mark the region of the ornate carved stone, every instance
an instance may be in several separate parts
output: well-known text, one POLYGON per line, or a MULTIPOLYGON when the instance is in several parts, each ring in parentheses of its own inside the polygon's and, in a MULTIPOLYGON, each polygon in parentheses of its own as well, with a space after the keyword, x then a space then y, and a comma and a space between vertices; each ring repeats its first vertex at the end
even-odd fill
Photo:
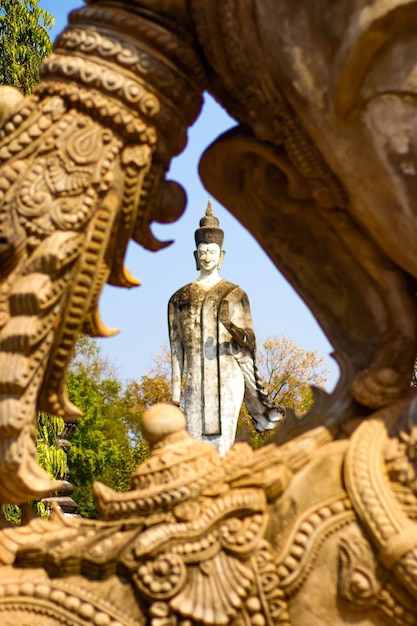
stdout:
POLYGON ((98 483, 94 489, 102 520, 66 519, 58 510, 50 521, 35 519, 22 528, 4 529, 0 535, 0 610, 14 619, 22 614, 47 615, 70 624, 127 624, 151 622, 155 626, 163 623, 244 624, 304 624, 308 614, 312 624, 350 622, 353 618, 362 624, 415 623, 415 562, 417 503, 415 480, 415 426, 416 399, 382 411, 356 430, 351 442, 340 437, 340 432, 319 427, 282 446, 269 445, 254 452, 247 444, 236 444, 223 460, 209 444, 193 441, 184 429, 185 421, 181 410, 171 405, 156 405, 144 417, 144 432, 151 442, 151 456, 136 470, 131 491, 121 495, 98 483), (74 606, 75 615, 72 623, 67 615, 74 606))
POLYGON ((86 8, 74 13, 51 58, 44 64, 42 83, 27 100, 9 88, 0 89, 0 278, 0 502, 18 502, 52 492, 58 487, 37 469, 33 440, 35 415, 39 407, 72 420, 78 414, 65 395, 64 373, 79 332, 106 333, 95 307, 104 282, 130 287, 136 283, 122 264, 130 237, 153 251, 165 245, 151 237, 151 221, 170 222, 183 211, 184 192, 163 178, 171 157, 184 147, 187 128, 199 113, 203 89, 208 88, 238 121, 239 126, 216 141, 204 155, 199 169, 207 186, 248 228, 310 306, 334 346, 343 373, 334 394, 317 394, 314 408, 302 422, 286 419, 275 442, 257 451, 238 443, 222 460, 213 449, 191 440, 183 429, 183 416, 174 406, 156 407, 145 419, 145 433, 153 446, 150 458, 133 474, 131 491, 120 495, 103 485, 94 486, 101 520, 67 519, 57 511, 49 522, 36 518, 23 527, 0 531, 0 621, 6 625, 131 626, 150 622, 154 626, 292 626, 355 623, 360 626, 417 624, 417 505, 416 398, 408 386, 417 346, 415 225, 415 0, 342 1, 337 3, 281 0, 119 0, 91 0, 86 8))
POLYGON ((184 147, 186 128, 199 112, 205 71, 186 40, 182 40, 161 25, 111 6, 85 8, 73 15, 68 29, 58 38, 53 55, 43 65, 41 83, 29 99, 12 98, 7 87, 3 100, 4 127, 0 132, 0 186, 3 275, 0 298, 1 318, 0 353, 0 501, 21 502, 50 493, 58 488, 36 465, 33 441, 35 411, 41 409, 72 420, 80 414, 65 395, 65 371, 80 331, 96 335, 110 334, 98 317, 97 301, 104 282, 131 288, 138 283, 123 266, 123 259, 130 237, 153 250, 163 246, 150 235, 149 226, 152 221, 168 222, 177 217, 184 209, 184 192, 175 184, 161 180, 170 157, 184 147), (175 85, 169 100, 162 93, 175 85))

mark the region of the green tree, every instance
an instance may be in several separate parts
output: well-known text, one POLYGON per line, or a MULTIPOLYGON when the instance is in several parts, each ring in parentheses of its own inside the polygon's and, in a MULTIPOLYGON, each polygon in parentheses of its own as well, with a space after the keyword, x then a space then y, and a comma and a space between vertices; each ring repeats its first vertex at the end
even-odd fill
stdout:
POLYGON ((67 471, 67 460, 65 452, 61 447, 59 438, 63 431, 65 425, 63 419, 43 412, 38 413, 38 423, 36 437, 37 444, 38 462, 48 473, 51 477, 58 480, 64 478, 67 471))
POLYGON ((133 418, 135 411, 133 395, 122 384, 115 374, 111 365, 101 354, 97 342, 84 337, 78 344, 76 354, 68 376, 68 386, 70 398, 83 412, 83 417, 79 419, 77 427, 70 439, 71 444, 69 459, 70 480, 74 487, 73 496, 79 507, 78 512, 85 517, 96 517, 96 511, 92 495, 92 482, 99 480, 119 491, 126 491, 130 485, 130 478, 137 465, 147 454, 147 448, 139 432, 132 433, 131 424, 136 422, 133 418))
POLYGON ((131 381, 127 386, 125 394, 128 409, 125 415, 125 422, 129 430, 131 437, 136 441, 143 443, 141 432, 141 426, 143 414, 146 409, 159 402, 171 402, 171 396, 170 355, 166 346, 162 346, 162 351, 154 357, 153 365, 149 372, 142 376, 140 381, 131 381))
MULTIPOLYGON (((141 378, 140 382, 132 381, 125 385, 119 380, 111 363, 102 356, 98 343, 92 339, 82 336, 77 344, 76 351, 68 376, 69 395, 73 403, 83 411, 83 415, 70 439, 71 445, 68 460, 69 478, 74 488, 73 496, 78 505, 78 511, 82 516, 94 518, 97 514, 92 494, 92 483, 98 479, 118 491, 129 490, 131 476, 139 463, 148 455, 149 449, 141 433, 142 415, 147 408, 158 401, 170 401, 170 386, 167 365, 161 362, 162 357, 156 356, 153 369, 141 378)), ((38 461, 55 478, 62 478, 67 470, 65 454, 59 447, 59 440, 64 424, 61 419, 40 412, 37 434, 38 461)), ((5 507, 6 518, 15 523, 19 523, 20 511, 18 507, 5 507)), ((43 515, 47 513, 42 504, 37 503, 37 513, 43 515)))
POLYGON ((19 89, 25 95, 31 93, 32 89, 39 81, 39 68, 42 61, 52 50, 52 43, 47 31, 51 29, 54 23, 54 18, 49 12, 38 7, 38 0, 0 0, 0 84, 13 86, 19 89))
MULTIPOLYGON (((45 471, 47 471, 51 478, 59 480, 64 478, 67 473, 67 458, 64 450, 61 448, 59 438, 64 429, 64 422, 61 418, 50 415, 44 412, 38 412, 38 422, 36 434, 36 441, 38 458, 38 462, 45 471)), ((2 505, 3 513, 7 520, 13 524, 20 524, 21 518, 21 510, 19 506, 15 505, 2 505)), ((48 518, 50 513, 49 507, 40 500, 31 503, 31 507, 35 510, 38 516, 48 518)))
MULTIPOLYGON (((63 479, 66 475, 68 470, 67 465, 67 456, 65 452, 61 447, 59 439, 64 430, 65 425, 63 419, 56 416, 52 416, 44 412, 38 413, 38 421, 36 435, 36 442, 38 458, 38 462, 43 469, 54 479, 58 480, 63 479)), ((44 517, 49 517, 49 508, 41 501, 34 503, 38 515, 44 517)))

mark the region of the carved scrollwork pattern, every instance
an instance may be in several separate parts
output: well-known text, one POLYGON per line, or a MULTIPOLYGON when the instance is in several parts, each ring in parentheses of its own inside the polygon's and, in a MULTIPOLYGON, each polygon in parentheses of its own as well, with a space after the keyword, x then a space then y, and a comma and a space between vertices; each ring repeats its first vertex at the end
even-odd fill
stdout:
MULTIPOLYGON (((13 160, 12 176, 8 175, 9 165, 4 165, 0 173, 3 210, 11 216, 26 240, 13 273, 13 284, 4 296, 7 300, 0 340, 0 362, 2 366, 0 412, 0 432, 2 436, 3 464, 1 468, 3 500, 19 502, 49 491, 55 487, 36 467, 30 445, 33 417, 37 407, 65 417, 80 414, 66 399, 63 389, 63 375, 72 351, 72 346, 82 328, 89 311, 94 311, 96 302, 89 298, 89 293, 98 292, 107 277, 104 254, 115 222, 117 206, 108 193, 113 186, 117 156, 122 144, 109 129, 104 129, 84 115, 68 110, 60 98, 54 97, 44 105, 44 117, 53 123, 44 125, 44 142, 33 141, 30 150, 31 161, 13 160), (28 446, 25 460, 27 481, 24 477, 17 489, 17 480, 10 476, 10 464, 18 463, 18 450, 28 446)), ((7 140, 11 145, 20 144, 19 137, 32 134, 28 130, 17 127, 7 140)))
POLYGON ((263 528, 264 522, 264 517, 260 514, 258 514, 244 519, 232 518, 226 521, 219 529, 219 540, 224 549, 232 553, 239 554, 250 553, 253 548, 255 543, 258 543, 258 537, 263 528))
POLYGON ((355 519, 351 504, 346 496, 341 493, 325 500, 308 509, 299 515, 286 544, 277 559, 277 570, 280 581, 280 586, 288 597, 298 592, 312 570, 320 549, 327 538, 355 519))
POLYGON ((157 600, 163 600, 172 597, 182 589, 186 579, 186 568, 184 562, 179 556, 174 554, 164 553, 156 558, 141 565, 134 576, 134 580, 138 588, 144 595, 157 600))
POLYGON ((202 66, 188 44, 162 26, 135 14, 110 7, 87 7, 72 15, 72 24, 58 40, 53 54, 42 66, 42 81, 27 100, 0 90, 6 122, 0 132, 0 255, 3 281, 0 293, 0 501, 20 503, 55 491, 59 486, 37 467, 33 442, 35 415, 39 408, 71 420, 81 414, 68 400, 65 387, 65 372, 80 331, 96 336, 111 334, 102 322, 96 305, 104 283, 128 287, 139 284, 122 264, 130 238, 154 250, 167 245, 154 239, 150 230, 151 221, 168 222, 177 218, 184 209, 185 195, 177 184, 162 181, 171 157, 184 147, 187 127, 199 112, 205 76, 202 66), (181 62, 177 69, 168 58, 173 54, 181 62), (173 87, 169 98, 161 93, 170 83, 173 87))
POLYGON ((8 584, 0 586, 0 618, 3 625, 33 626, 40 623, 44 626, 84 626, 88 624, 96 626, 134 626, 135 622, 126 615, 118 613, 115 609, 107 606, 105 601, 101 601, 82 590, 68 589, 65 586, 44 581, 39 583, 12 581, 8 584))
POLYGON ((360 608, 373 606, 377 603, 379 594, 382 586, 377 574, 377 566, 375 558, 370 546, 367 542, 358 540, 346 539, 341 535, 339 551, 340 561, 339 584, 339 594, 343 599, 351 604, 360 608))
POLYGON ((286 624, 288 616, 276 569, 268 545, 263 539, 267 522, 264 497, 259 490, 246 488, 228 491, 214 502, 212 497, 201 497, 196 500, 175 506, 176 513, 182 521, 178 523, 167 522, 145 530, 123 556, 123 564, 129 571, 139 593, 150 605, 152 624, 161 626, 179 622, 202 623, 211 626, 222 624, 286 624), (255 597, 258 593, 262 590, 262 603, 255 604, 255 597))
POLYGON ((383 451, 388 441, 387 425, 397 417, 396 412, 401 413, 407 403, 402 402, 397 405, 397 411, 389 410, 389 417, 384 419, 385 413, 380 411, 381 419, 376 418, 362 424, 353 435, 345 466, 345 475, 348 491, 355 508, 378 548, 382 562, 389 570, 393 570, 409 591, 414 594, 417 589, 417 553, 416 524, 407 515, 396 498, 385 475, 384 458, 383 451), (376 482, 375 476, 380 477, 376 482))
POLYGON ((377 608, 388 616, 392 623, 401 626, 406 623, 411 626, 417 623, 415 612, 414 599, 406 594, 390 576, 388 572, 379 562, 370 545, 365 539, 354 539, 341 535, 339 546, 339 565, 338 596, 344 603, 348 603, 349 607, 356 610, 358 615, 363 615, 364 611, 377 608))
POLYGON ((192 9, 198 33, 211 63, 218 73, 222 97, 229 111, 244 125, 248 125, 260 140, 284 146, 290 160, 297 170, 304 178, 304 184, 320 206, 328 208, 335 206, 343 207, 347 205, 347 196, 341 182, 330 169, 317 148, 304 129, 300 120, 276 82, 273 87, 268 79, 264 79, 269 73, 257 71, 262 65, 262 44, 257 35, 257 28, 247 29, 243 27, 249 17, 248 13, 252 10, 251 3, 245 5, 237 0, 216 0, 217 19, 213 19, 210 0, 193 0, 192 9), (213 45, 211 40, 216 41, 217 45, 213 45))
POLYGON ((288 611, 288 603, 281 585, 276 565, 270 547, 266 541, 262 541, 253 557, 254 569, 256 578, 257 596, 253 598, 248 598, 247 603, 248 608, 251 615, 251 624, 256 625, 263 622, 259 614, 262 610, 264 616, 265 622, 268 626, 290 626, 290 619, 288 611), (264 598, 265 602, 261 605, 259 598, 264 598))
POLYGON ((140 592, 153 601, 149 609, 153 626, 162 626, 177 623, 203 623, 208 625, 223 624, 263 626, 289 626, 289 616, 284 595, 279 586, 279 580, 269 547, 266 542, 261 543, 249 560, 237 559, 220 550, 208 558, 201 556, 191 558, 192 550, 185 547, 183 560, 166 553, 149 562, 140 566, 134 580, 140 592))

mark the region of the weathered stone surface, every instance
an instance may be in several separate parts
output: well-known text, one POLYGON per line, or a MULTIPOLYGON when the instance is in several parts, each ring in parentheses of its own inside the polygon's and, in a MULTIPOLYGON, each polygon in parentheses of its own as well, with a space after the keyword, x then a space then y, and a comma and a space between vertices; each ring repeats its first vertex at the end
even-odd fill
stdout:
POLYGON ((195 235, 197 249, 195 255, 199 277, 174 293, 168 304, 168 314, 172 369, 172 382, 173 402, 180 403, 182 382, 185 375, 184 407, 188 431, 195 440, 210 441, 222 455, 229 450, 235 439, 238 419, 243 400, 256 427, 260 432, 276 427, 284 418, 284 410, 269 400, 257 375, 255 360, 255 338, 248 296, 241 288, 221 278, 218 273, 224 258, 222 247, 224 234, 213 211, 209 200, 206 212, 195 235))
POLYGON ((417 2, 413 0, 342 0, 336 3, 283 0, 134 0, 116 3, 90 0, 86 8, 74 13, 51 58, 44 64, 43 81, 29 99, 0 89, 0 261, 0 502, 19 502, 57 489, 36 467, 33 440, 35 413, 40 408, 71 418, 78 412, 67 401, 63 380, 74 342, 80 332, 105 333, 94 308, 104 281, 131 287, 135 282, 122 265, 129 237, 156 251, 162 244, 153 239, 148 225, 175 219, 183 209, 183 191, 163 179, 171 158, 184 147, 186 130, 199 112, 203 90, 207 87, 239 122, 239 126, 216 141, 204 155, 199 169, 209 190, 232 211, 253 234, 311 308, 333 344, 343 375, 333 395, 320 394, 311 413, 300 423, 286 419, 275 442, 257 451, 239 443, 222 459, 213 447, 193 440, 182 428, 184 420, 176 406, 157 406, 144 422, 153 449, 150 458, 135 471, 130 492, 118 494, 102 484, 94 486, 101 520, 68 519, 57 512, 49 522, 36 518, 20 528, 0 530, 0 623, 7 625, 129 626, 148 623, 152 626, 216 626, 393 625, 416 624, 417 573, 417 404, 409 383, 416 350, 415 88, 417 2))
POLYGON ((151 456, 136 471, 130 492, 119 494, 99 483, 94 487, 102 520, 67 519, 57 512, 49 522, 37 518, 22 528, 2 530, 0 537, 0 610, 11 622, 24 615, 37 616, 41 624, 146 624, 175 623, 186 620, 211 626, 237 623, 291 625, 357 623, 361 625, 415 624, 416 574, 416 433, 415 424, 417 406, 415 398, 384 409, 358 426, 350 440, 343 437, 339 428, 318 427, 281 446, 269 445, 255 451, 246 444, 236 444, 223 459, 210 444, 194 441, 183 429, 185 422, 180 410, 172 405, 156 405, 145 417, 145 429, 152 442, 151 456))
POLYGON ((76 340, 82 331, 96 336, 112 334, 101 322, 96 305, 104 282, 131 288, 139 283, 123 266, 124 253, 131 237, 154 251, 165 244, 154 240, 148 227, 152 221, 169 222, 179 216, 184 208, 184 194, 175 183, 161 181, 170 157, 184 147, 186 128, 199 112, 204 76, 202 64, 189 45, 167 29, 138 15, 109 6, 87 7, 73 14, 71 26, 61 35, 50 58, 43 64, 41 83, 29 98, 15 97, 9 87, 0 91, 0 99, 5 123, 0 133, 0 175, 2 283, 0 289, 0 501, 18 503, 46 495, 60 488, 36 464, 33 437, 37 410, 41 409, 73 421, 81 413, 69 402, 65 389, 65 373, 76 340), (177 84, 170 102, 160 96, 169 84, 177 84), (166 56, 179 61, 178 70, 166 56))

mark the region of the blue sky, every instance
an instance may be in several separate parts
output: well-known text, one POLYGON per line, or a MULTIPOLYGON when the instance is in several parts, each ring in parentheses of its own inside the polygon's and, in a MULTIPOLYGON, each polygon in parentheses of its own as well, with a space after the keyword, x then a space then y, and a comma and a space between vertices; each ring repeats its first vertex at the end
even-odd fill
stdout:
MULTIPOLYGON (((141 287, 131 290, 105 287, 100 306, 103 320, 109 327, 121 329, 118 336, 101 340, 102 350, 116 366, 119 376, 124 379, 138 379, 152 367, 153 358, 168 341, 166 308, 169 298, 179 287, 195 279, 197 275, 193 258, 194 234, 200 218, 204 213, 209 195, 200 182, 197 172, 199 157, 207 146, 219 135, 236 123, 208 96, 200 117, 190 130, 187 149, 172 162, 169 177, 179 182, 186 190, 188 199, 187 210, 181 219, 174 224, 152 228, 159 239, 176 241, 171 247, 157 253, 149 253, 132 242, 129 248, 126 263, 131 272, 142 281, 141 287)), ((213 200, 213 208, 225 233, 224 247, 227 255, 220 275, 240 285, 249 296, 254 324, 259 340, 274 335, 285 334, 296 344, 326 357, 330 373, 328 387, 332 388, 337 378, 337 367, 329 355, 331 347, 309 310, 281 275, 251 235, 217 202, 213 200)), ((51 12, 57 22, 51 34, 53 39, 65 27, 69 11, 84 5, 80 0, 40 0, 39 6, 51 12)))

